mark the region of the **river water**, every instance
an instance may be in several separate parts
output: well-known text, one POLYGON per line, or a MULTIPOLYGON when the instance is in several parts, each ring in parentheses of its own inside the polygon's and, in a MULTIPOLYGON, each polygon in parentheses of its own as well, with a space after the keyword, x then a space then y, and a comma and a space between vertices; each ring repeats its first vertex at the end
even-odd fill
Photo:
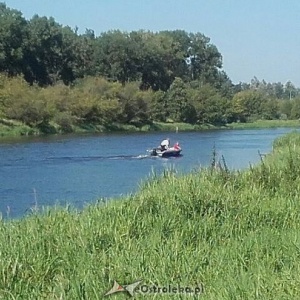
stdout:
POLYGON ((228 166, 233 169, 242 169, 259 162, 260 158, 259 152, 266 153, 271 150, 274 139, 296 129, 286 128, 279 128, 275 129, 245 130, 222 130, 194 132, 111 134, 85 135, 77 136, 58 136, 4 140, 0 141, 0 211, 3 218, 14 218, 23 216, 36 204, 40 206, 47 206, 56 204, 71 205, 80 208, 101 198, 117 197, 137 191, 140 184, 154 172, 160 174, 165 169, 175 168, 179 172, 188 172, 196 168, 209 165, 214 146, 219 157, 223 155, 228 166), (171 138, 171 144, 179 141, 182 148, 183 157, 166 159, 148 157, 146 150, 158 146, 161 140, 167 137, 171 138))

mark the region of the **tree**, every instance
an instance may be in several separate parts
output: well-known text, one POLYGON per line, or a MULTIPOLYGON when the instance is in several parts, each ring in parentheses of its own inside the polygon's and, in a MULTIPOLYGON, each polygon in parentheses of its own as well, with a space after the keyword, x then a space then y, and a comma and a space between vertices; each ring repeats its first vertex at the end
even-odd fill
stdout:
POLYGON ((167 93, 163 91, 160 90, 153 93, 152 98, 150 104, 150 116, 151 120, 164 122, 166 121, 169 114, 167 109, 168 105, 167 98, 167 93))
POLYGON ((275 97, 278 99, 282 99, 284 96, 284 88, 282 83, 278 82, 279 83, 273 83, 272 85, 274 92, 275 97))
POLYGON ((291 116, 290 114, 291 119, 300 119, 300 98, 297 98, 293 100, 291 110, 291 116))
POLYGON ((207 123, 218 124, 222 124, 226 122, 226 112, 227 108, 228 100, 220 95, 216 88, 208 84, 206 84, 197 89, 190 90, 189 95, 190 100, 191 98, 191 103, 195 109, 197 117, 197 123, 202 124, 207 123))
POLYGON ((150 88, 156 91, 160 90, 167 91, 172 83, 175 77, 174 70, 173 66, 177 64, 173 61, 177 59, 172 51, 172 46, 171 46, 174 42, 173 38, 168 35, 164 34, 155 34, 147 32, 148 33, 142 32, 142 52, 140 62, 140 66, 139 70, 141 74, 141 89, 144 90, 150 88))
POLYGON ((71 83, 80 73, 80 63, 78 57, 81 53, 81 49, 78 45, 78 36, 70 27, 63 27, 52 18, 42 17, 36 15, 29 21, 28 28, 29 33, 26 41, 24 59, 26 63, 24 70, 24 74, 27 81, 31 83, 37 82, 41 85, 55 84, 61 80, 66 84, 71 83))
POLYGON ((278 119, 280 117, 279 108, 279 104, 277 99, 274 99, 270 98, 272 99, 267 99, 264 101, 263 102, 261 106, 261 111, 262 109, 261 116, 262 118, 268 120, 278 119))
POLYGON ((295 98, 298 94, 297 90, 291 81, 289 81, 285 84, 284 89, 284 95, 286 99, 290 99, 295 98))
POLYGON ((174 121, 177 122, 185 121, 185 110, 187 107, 187 88, 185 84, 181 78, 175 78, 167 93, 167 107, 168 117, 174 121))
MULTIPOLYGON (((74 47, 73 49, 75 57, 74 62, 75 62, 73 70, 75 78, 82 78, 85 76, 96 76, 95 52, 96 44, 96 38, 93 30, 89 29, 86 29, 86 32, 82 35, 74 37, 73 40, 74 47)), ((74 33, 77 34, 77 28, 74 33)))
POLYGON ((190 73, 190 80, 202 80, 203 84, 208 83, 212 83, 214 79, 217 75, 219 70, 222 66, 222 56, 218 51, 215 45, 209 43, 210 39, 202 34, 197 33, 195 34, 190 34, 190 45, 188 49, 187 57, 187 61, 189 65, 190 73))
POLYGON ((182 30, 175 30, 173 31, 161 31, 159 34, 170 38, 170 52, 172 59, 169 63, 169 66, 173 73, 174 77, 180 77, 185 83, 189 78, 187 62, 186 60, 188 55, 188 51, 190 46, 190 38, 188 33, 182 30))
POLYGON ((97 75, 104 76, 110 80, 117 81, 121 82, 123 85, 127 82, 139 79, 137 65, 138 56, 136 42, 132 39, 128 33, 123 33, 118 30, 114 30, 103 34, 96 39, 95 50, 95 59, 96 71, 97 75))
POLYGON ((39 90, 29 86, 27 82, 19 76, 18 77, 14 77, 6 82, 6 89, 10 91, 7 93, 4 105, 4 113, 6 118, 21 121, 26 124, 30 126, 38 126, 49 121, 53 115, 53 111, 49 105, 48 99, 40 97, 39 90))
POLYGON ((281 118, 288 119, 292 118, 291 117, 292 103, 292 101, 286 99, 279 101, 279 111, 281 114, 281 118))
POLYGON ((237 120, 241 121, 242 122, 246 122, 251 116, 256 117, 261 117, 262 113, 262 105, 266 100, 266 98, 264 94, 258 91, 254 90, 245 90, 247 91, 242 91, 236 94, 233 98, 232 103, 231 101, 232 109, 232 110, 237 120))
POLYGON ((22 72, 23 54, 24 40, 27 30, 27 24, 26 20, 22 17, 22 13, 16 10, 7 8, 4 3, 0 3, 0 72, 5 72, 11 76, 19 74, 22 72))

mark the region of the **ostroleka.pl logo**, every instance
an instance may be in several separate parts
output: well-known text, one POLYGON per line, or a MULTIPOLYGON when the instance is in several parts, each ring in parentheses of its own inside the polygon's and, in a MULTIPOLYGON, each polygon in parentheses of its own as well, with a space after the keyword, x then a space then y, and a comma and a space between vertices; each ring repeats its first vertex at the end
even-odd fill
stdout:
POLYGON ((138 280, 130 284, 125 285, 121 285, 116 281, 114 281, 113 287, 103 296, 107 296, 119 292, 124 292, 132 296, 136 293, 145 294, 183 294, 198 295, 203 293, 203 289, 202 285, 200 285, 193 287, 177 285, 173 285, 169 284, 164 286, 152 285, 146 284, 142 284, 142 280, 138 280))

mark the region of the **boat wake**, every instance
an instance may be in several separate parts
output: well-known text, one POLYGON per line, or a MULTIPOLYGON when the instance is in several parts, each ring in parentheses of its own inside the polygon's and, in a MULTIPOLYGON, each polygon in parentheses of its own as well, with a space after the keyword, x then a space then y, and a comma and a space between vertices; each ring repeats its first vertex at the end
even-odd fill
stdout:
POLYGON ((46 160, 49 161, 64 161, 75 162, 88 161, 107 160, 123 160, 140 159, 151 158, 151 156, 149 155, 114 155, 112 156, 74 156, 54 157, 47 157, 46 160))

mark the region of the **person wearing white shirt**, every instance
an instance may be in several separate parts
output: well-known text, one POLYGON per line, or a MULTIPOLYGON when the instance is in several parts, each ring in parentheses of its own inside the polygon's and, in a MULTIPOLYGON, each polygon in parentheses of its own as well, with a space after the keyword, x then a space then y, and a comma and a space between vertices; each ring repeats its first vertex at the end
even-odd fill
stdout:
POLYGON ((161 142, 160 146, 161 144, 161 150, 163 151, 168 149, 170 144, 170 139, 168 138, 166 139, 165 139, 161 142))

